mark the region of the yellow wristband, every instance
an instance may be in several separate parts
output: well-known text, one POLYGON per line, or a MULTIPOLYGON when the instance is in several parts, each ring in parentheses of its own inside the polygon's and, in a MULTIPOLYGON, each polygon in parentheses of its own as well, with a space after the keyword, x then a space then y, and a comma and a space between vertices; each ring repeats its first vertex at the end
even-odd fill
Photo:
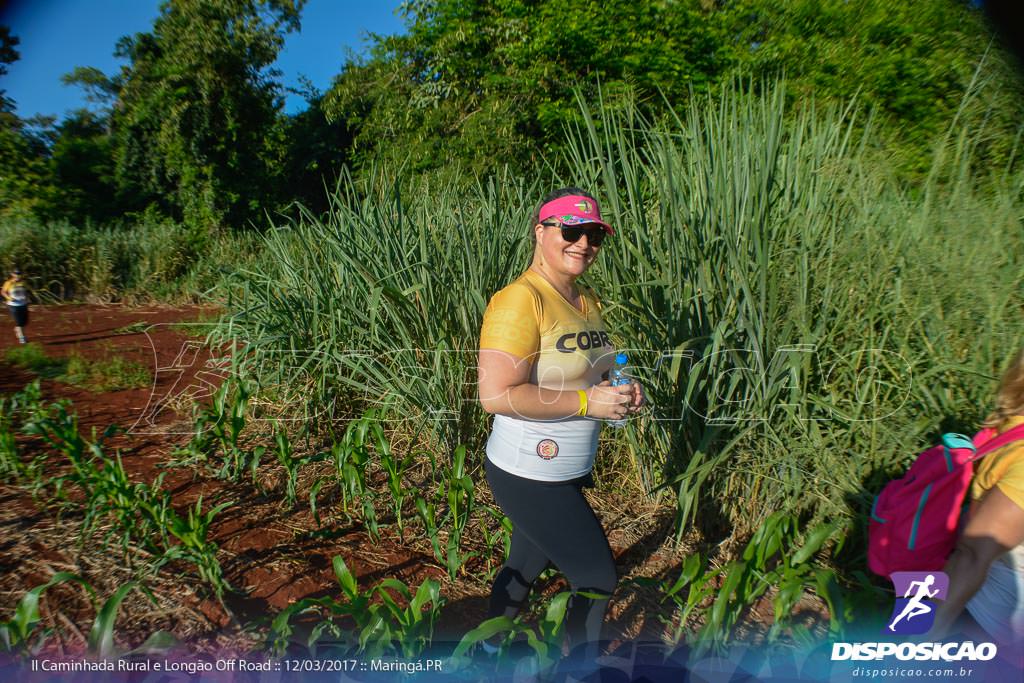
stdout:
POLYGON ((585 390, 577 390, 579 397, 579 401, 580 405, 576 415, 581 417, 586 415, 588 406, 588 402, 587 395, 585 390))

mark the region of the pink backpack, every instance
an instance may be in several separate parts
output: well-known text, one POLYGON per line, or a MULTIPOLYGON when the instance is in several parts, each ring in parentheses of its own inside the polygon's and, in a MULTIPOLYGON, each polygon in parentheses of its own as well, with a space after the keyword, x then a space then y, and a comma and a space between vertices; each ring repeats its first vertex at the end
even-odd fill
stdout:
POLYGON ((991 428, 982 429, 972 440, 961 434, 950 433, 942 436, 942 443, 926 450, 920 454, 902 478, 889 482, 875 499, 871 509, 868 533, 868 566, 875 573, 886 577, 897 571, 937 571, 942 569, 956 542, 958 522, 965 496, 971 483, 974 461, 1009 443, 1024 438, 1024 425, 1020 425, 999 435, 991 428))

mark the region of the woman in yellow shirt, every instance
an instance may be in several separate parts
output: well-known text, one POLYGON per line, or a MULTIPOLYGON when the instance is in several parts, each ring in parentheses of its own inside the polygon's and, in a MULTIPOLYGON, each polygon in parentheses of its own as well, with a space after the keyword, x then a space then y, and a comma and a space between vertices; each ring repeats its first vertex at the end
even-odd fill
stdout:
POLYGON ((15 269, 8 280, 0 288, 0 292, 15 323, 15 331, 20 343, 25 345, 26 341, 24 330, 28 323, 28 290, 21 278, 21 270, 15 269))
MULTIPOLYGON (((971 616, 996 642, 1004 645, 999 651, 1020 655, 1024 640, 1024 441, 1015 441, 987 455, 977 463, 971 493, 969 516, 944 570, 949 577, 949 594, 937 610, 935 623, 929 637, 941 637, 947 633, 965 608, 971 616)), ((983 425, 996 428, 1000 434, 1024 421, 1024 350, 1020 350, 1002 377, 996 397, 996 408, 983 425)))
POLYGON ((615 351, 601 319, 599 303, 592 292, 580 288, 575 282, 595 260, 605 239, 615 232, 601 217, 596 199, 578 188, 562 188, 543 199, 534 220, 535 253, 527 271, 491 298, 482 323, 478 366, 479 401, 486 412, 495 415, 484 467, 494 498, 514 524, 509 556, 494 580, 490 601, 490 616, 516 616, 536 578, 551 562, 566 575, 574 593, 565 621, 570 647, 587 645, 582 657, 595 657, 606 605, 618 578, 605 533, 581 490, 592 485, 591 472, 602 419, 622 419, 638 411, 645 401, 638 382, 613 387, 603 377, 611 367, 615 351))

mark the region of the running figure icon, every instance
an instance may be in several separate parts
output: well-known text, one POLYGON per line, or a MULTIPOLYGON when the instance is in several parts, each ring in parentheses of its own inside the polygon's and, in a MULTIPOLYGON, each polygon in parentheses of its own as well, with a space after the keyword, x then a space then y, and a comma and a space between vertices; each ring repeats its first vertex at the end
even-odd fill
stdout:
POLYGON ((929 590, 935 582, 934 574, 928 574, 924 580, 910 582, 903 597, 909 599, 904 608, 896 617, 889 626, 889 630, 895 632, 895 625, 905 618, 908 622, 915 617, 927 614, 933 610, 932 606, 923 601, 927 598, 933 598, 941 591, 937 588, 933 591, 929 590), (911 598, 911 594, 916 589, 916 593, 911 598))

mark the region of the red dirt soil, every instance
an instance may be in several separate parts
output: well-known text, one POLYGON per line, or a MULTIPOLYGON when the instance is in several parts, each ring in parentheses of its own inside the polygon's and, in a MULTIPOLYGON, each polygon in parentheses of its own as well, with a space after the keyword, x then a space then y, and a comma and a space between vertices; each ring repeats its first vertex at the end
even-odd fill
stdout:
MULTIPOLYGON (((119 305, 33 305, 26 335, 50 356, 64 357, 74 353, 94 361, 118 356, 140 363, 154 374, 154 387, 98 393, 45 379, 41 383, 44 399, 69 398, 79 417, 82 432, 88 439, 94 426, 99 434, 112 423, 128 429, 104 443, 104 452, 119 450, 130 476, 147 482, 165 470, 164 488, 170 491, 180 513, 202 494, 204 510, 226 500, 234 503, 216 517, 211 535, 221 548, 218 554, 229 584, 249 593, 226 600, 235 620, 213 599, 170 587, 173 598, 158 619, 119 619, 117 637, 136 645, 156 627, 172 631, 198 649, 223 647, 242 624, 271 615, 300 598, 338 594, 330 559, 340 553, 364 589, 390 576, 415 587, 429 576, 440 580, 447 601, 435 638, 456 639, 486 617, 486 583, 477 578, 487 570, 482 560, 470 561, 465 578, 451 583, 417 528, 407 530, 404 542, 393 525, 382 526, 382 540, 371 542, 360 524, 349 525, 330 499, 322 501, 322 526, 318 527, 302 497, 294 509, 283 508, 281 490, 272 477, 264 495, 245 478, 238 485, 186 468, 160 468, 175 447, 186 444, 190 436, 191 416, 174 410, 190 411, 194 401, 205 401, 223 377, 211 350, 202 346, 201 336, 210 324, 174 325, 216 317, 216 309, 197 307, 127 307, 119 305)), ((10 613, 23 591, 48 579, 46 567, 83 572, 82 553, 68 547, 67 533, 55 532, 26 493, 3 486, 1 499, 24 515, 20 520, 0 521, 0 575, 9 575, 0 585, 0 614, 10 613)), ((662 545, 671 519, 649 509, 639 516, 636 501, 610 501, 599 511, 609 535, 621 576, 667 577, 681 554, 662 545)), ((658 638, 664 629, 655 614, 672 614, 643 591, 620 589, 609 610, 609 631, 623 637, 658 638)), ((0 393, 9 394, 22 389, 35 376, 6 362, 0 362, 0 393)), ((17 343, 11 322, 0 322, 0 356, 17 343)), ((562 580, 552 580, 540 590, 548 595, 564 587, 562 580)), ((78 616, 77 627, 87 631, 88 620, 78 616)))

